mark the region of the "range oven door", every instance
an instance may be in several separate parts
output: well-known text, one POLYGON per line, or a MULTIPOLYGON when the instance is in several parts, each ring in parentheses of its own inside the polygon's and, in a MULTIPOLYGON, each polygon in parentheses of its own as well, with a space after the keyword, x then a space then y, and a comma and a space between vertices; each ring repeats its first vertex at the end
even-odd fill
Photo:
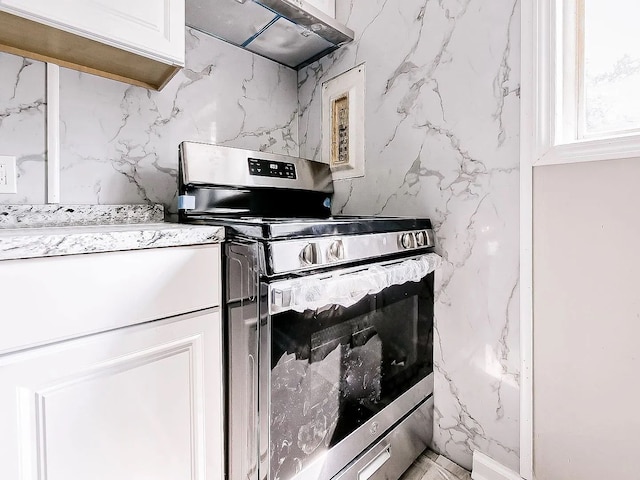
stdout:
POLYGON ((269 431, 268 447, 262 443, 261 480, 324 480, 332 477, 433 392, 433 271, 441 260, 435 253, 410 258, 261 285, 268 292, 269 314, 261 323, 260 388, 261 428, 269 431))

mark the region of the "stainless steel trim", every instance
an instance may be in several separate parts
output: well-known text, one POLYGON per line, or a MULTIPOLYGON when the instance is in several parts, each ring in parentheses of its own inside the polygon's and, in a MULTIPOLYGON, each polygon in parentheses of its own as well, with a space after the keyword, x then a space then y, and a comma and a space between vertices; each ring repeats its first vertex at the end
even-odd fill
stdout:
POLYGON ((354 39, 354 31, 347 27, 306 1, 302 0, 257 0, 265 5, 297 24, 308 28, 318 35, 331 43, 339 46, 354 39))
POLYGON ((427 243, 431 245, 435 245, 435 235, 433 230, 429 229, 427 230, 425 230, 425 231, 427 235, 427 243))
POLYGON ((258 35, 253 38, 244 48, 256 54, 264 56, 284 65, 295 68, 320 54, 324 56, 328 51, 334 50, 337 46, 311 31, 307 27, 294 23, 283 17, 278 17, 258 35), (281 48, 274 48, 277 44, 281 48))
POLYGON ((325 237, 310 239, 287 240, 270 242, 269 246, 271 267, 274 274, 307 270, 326 265, 336 265, 403 252, 410 252, 435 246, 433 232, 429 230, 412 231, 372 234, 325 237), (309 263, 302 261, 299 255, 306 248, 314 248, 318 253, 317 262, 309 263), (417 246, 415 240, 415 232, 426 232, 427 244, 423 246, 417 246), (336 242, 340 242, 342 247, 342 257, 338 259, 331 255, 332 247, 336 242), (411 244, 407 249, 402 243, 402 237, 410 234, 411 244))
MULTIPOLYGON (((433 372, 406 392, 367 422, 329 450, 326 455, 311 463, 290 480, 327 480, 331 479, 342 470, 355 458, 362 454, 363 448, 375 442, 418 405, 433 393, 433 372)), ((421 427, 430 437, 430 423, 421 427)))
POLYGON ((268 289, 266 284, 260 284, 260 305, 259 350, 260 359, 259 366, 259 434, 259 480, 268 480, 270 468, 270 417, 271 387, 271 325, 269 321, 267 300, 268 302, 268 289))
POLYGON ((292 157, 195 142, 182 142, 180 145, 179 160, 181 164, 182 180, 184 185, 228 186, 233 188, 256 187, 294 189, 321 192, 329 194, 333 192, 333 187, 330 167, 323 163, 292 157), (281 178, 249 175, 248 158, 262 159, 268 161, 294 163, 296 170, 296 179, 281 178))
POLYGON ((256 480, 258 473, 258 414, 259 374, 258 321, 257 244, 230 243, 225 246, 227 279, 225 317, 228 351, 228 366, 227 379, 229 383, 227 407, 228 426, 227 439, 229 478, 236 478, 246 480, 256 480))
POLYGON ((431 444, 433 433, 433 396, 429 398, 399 423, 395 428, 376 444, 371 447, 331 480, 361 480, 361 472, 384 452, 389 452, 390 458, 375 471, 375 479, 397 479, 406 471, 420 454, 431 444))
MULTIPOLYGON (((256 363, 257 359, 250 353, 248 360, 248 379, 249 391, 248 396, 250 408, 248 415, 249 418, 247 431, 251 432, 259 428, 257 420, 258 414, 258 375, 256 363)), ((247 465, 252 466, 258 464, 258 438, 254 435, 248 434, 247 465)), ((257 477, 257 469, 249 468, 251 477, 257 477)))
POLYGON ((249 2, 230 0, 187 0, 185 7, 185 20, 187 25, 191 27, 240 47, 255 51, 259 54, 292 68, 299 69, 354 39, 354 32, 334 18, 304 0, 257 0, 249 2), (284 36, 274 38, 274 25, 285 23, 294 33, 284 31, 284 36), (260 48, 255 48, 255 43, 261 43, 260 48))

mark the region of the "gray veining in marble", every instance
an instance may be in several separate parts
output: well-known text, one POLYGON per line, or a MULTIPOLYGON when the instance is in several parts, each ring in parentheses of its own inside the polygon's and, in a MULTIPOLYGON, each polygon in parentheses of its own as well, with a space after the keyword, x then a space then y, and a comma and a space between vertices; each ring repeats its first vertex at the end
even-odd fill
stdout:
POLYGON ((218 243, 224 240, 224 228, 219 226, 204 226, 164 223, 164 207, 160 205, 8 205, 0 207, 0 260, 16 259, 117 251, 164 247, 218 243))
POLYGON ((177 147, 181 141, 200 141, 293 155, 298 155, 296 73, 292 70, 191 29, 186 30, 186 67, 177 74, 160 93, 67 69, 61 69, 60 113, 62 126, 61 141, 62 170, 61 175, 61 200, 67 203, 162 203, 175 211, 175 196, 177 189, 177 147))
POLYGON ((149 223, 145 224, 102 225, 8 229, 0 229, 0 260, 7 260, 79 254, 108 252, 217 243, 224 241, 224 228, 217 226, 206 226, 163 223, 149 223))
POLYGON ((39 204, 35 205, 24 204, 20 205, 0 205, 0 229, 7 228, 25 228, 74 226, 89 225, 104 225, 127 224, 156 223, 164 221, 164 209, 162 205, 56 205, 39 204))
MULTIPOLYGON (((177 146, 183 140, 199 141, 292 155, 298 155, 298 133, 296 72, 266 59, 191 29, 186 29, 186 67, 177 74, 160 93, 64 68, 60 69, 61 202, 86 204, 161 203, 174 212, 177 187, 177 146)), ((45 64, 0 52, 0 154, 17 155, 20 173, 17 196, 0 194, 0 204, 41 203, 45 202, 45 64)))
POLYGON ((366 62, 365 129, 365 178, 336 182, 335 213, 429 216, 434 222, 439 250, 445 261, 437 277, 435 316, 435 423, 433 448, 469 469, 474 448, 515 470, 519 463, 518 223, 519 175, 519 0, 444 0, 362 1, 337 2, 337 17, 356 32, 356 41, 298 72, 301 156, 321 160, 321 84, 358 64, 366 62))

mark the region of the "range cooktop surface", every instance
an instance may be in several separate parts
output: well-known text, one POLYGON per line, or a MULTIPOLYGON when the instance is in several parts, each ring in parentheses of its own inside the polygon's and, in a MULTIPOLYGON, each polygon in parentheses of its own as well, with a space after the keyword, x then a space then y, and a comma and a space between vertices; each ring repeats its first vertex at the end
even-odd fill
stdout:
POLYGON ((431 229, 431 221, 425 218, 401 217, 353 216, 335 216, 327 218, 290 218, 240 217, 236 218, 209 216, 201 216, 197 218, 191 218, 190 221, 194 223, 218 224, 223 225, 229 229, 231 234, 266 240, 344 235, 367 234, 431 229))
POLYGON ((311 160, 280 155, 184 141, 179 148, 178 204, 180 221, 187 223, 214 224, 226 226, 229 236, 241 236, 264 241, 303 238, 393 233, 418 232, 424 237, 431 228, 430 220, 423 218, 368 216, 330 216, 334 187, 329 165, 311 160))

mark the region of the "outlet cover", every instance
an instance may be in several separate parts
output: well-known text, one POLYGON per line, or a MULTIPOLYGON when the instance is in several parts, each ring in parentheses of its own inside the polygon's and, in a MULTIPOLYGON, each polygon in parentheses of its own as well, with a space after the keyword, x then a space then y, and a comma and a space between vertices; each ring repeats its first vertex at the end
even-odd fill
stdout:
POLYGON ((364 176, 365 172, 364 158, 365 152, 364 125, 365 65, 362 64, 324 83, 322 87, 322 160, 330 165, 333 178, 337 180, 364 176))
POLYGON ((16 158, 15 156, 6 156, 0 155, 0 194, 13 194, 17 193, 17 181, 16 158))

